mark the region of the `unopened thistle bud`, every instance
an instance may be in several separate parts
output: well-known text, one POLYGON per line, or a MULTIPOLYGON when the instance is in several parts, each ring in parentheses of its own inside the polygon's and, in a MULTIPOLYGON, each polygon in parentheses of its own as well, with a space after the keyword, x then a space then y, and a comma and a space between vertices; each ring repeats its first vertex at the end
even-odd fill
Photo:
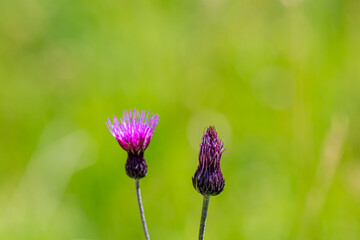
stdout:
POLYGON ((199 165, 196 171, 192 180, 194 188, 201 194, 205 196, 210 195, 214 196, 217 195, 223 191, 225 183, 220 167, 220 161, 222 154, 224 151, 224 142, 218 139, 216 130, 214 126, 210 126, 204 134, 202 138, 202 142, 200 146, 199 159, 199 165))
POLYGON ((128 111, 123 111, 123 118, 120 118, 120 123, 114 115, 113 120, 112 124, 109 118, 106 124, 109 129, 111 133, 115 138, 123 149, 127 151, 128 156, 125 168, 128 176, 135 179, 140 179, 146 176, 147 172, 147 165, 144 157, 144 153, 149 144, 153 134, 154 130, 157 125, 159 121, 159 116, 151 114, 149 118, 149 111, 145 119, 145 112, 141 110, 141 114, 136 109, 128 111))

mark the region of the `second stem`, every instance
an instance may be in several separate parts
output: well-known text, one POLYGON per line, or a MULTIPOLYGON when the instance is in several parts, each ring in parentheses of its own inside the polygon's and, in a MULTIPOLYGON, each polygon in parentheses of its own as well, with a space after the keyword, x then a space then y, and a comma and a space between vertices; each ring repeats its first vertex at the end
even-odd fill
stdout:
POLYGON ((205 229, 207 214, 209 204, 210 196, 211 195, 204 195, 203 198, 203 202, 201 218, 200 225, 199 236, 199 240, 203 240, 204 239, 205 229))

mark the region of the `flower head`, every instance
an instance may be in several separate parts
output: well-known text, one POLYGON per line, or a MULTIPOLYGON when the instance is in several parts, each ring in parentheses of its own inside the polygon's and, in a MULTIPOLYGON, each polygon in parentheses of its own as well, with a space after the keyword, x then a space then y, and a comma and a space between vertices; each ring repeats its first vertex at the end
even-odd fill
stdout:
POLYGON ((126 171, 129 176, 133 178, 138 179, 146 176, 147 166, 144 157, 144 153, 149 144, 153 134, 154 130, 157 125, 159 121, 159 116, 151 114, 149 118, 150 110, 145 117, 145 110, 140 113, 135 109, 128 111, 123 110, 123 117, 118 120, 114 115, 113 120, 113 124, 108 117, 108 122, 105 122, 111 133, 115 138, 123 149, 127 151, 128 155, 128 159, 126 165, 126 171))
POLYGON ((222 154, 224 151, 224 142, 218 139, 216 130, 214 126, 210 126, 204 134, 202 138, 202 142, 200 146, 199 159, 199 165, 192 179, 193 185, 196 190, 203 195, 217 195, 223 191, 225 183, 220 167, 220 161, 222 154))

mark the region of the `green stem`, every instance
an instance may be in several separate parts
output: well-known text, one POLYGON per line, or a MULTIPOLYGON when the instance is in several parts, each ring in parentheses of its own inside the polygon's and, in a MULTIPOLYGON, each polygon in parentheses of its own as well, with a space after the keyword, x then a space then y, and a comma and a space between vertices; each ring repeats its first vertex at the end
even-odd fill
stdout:
POLYGON ((139 209, 141 219, 144 232, 146 240, 150 240, 150 236, 149 235, 145 218, 144 211, 142 203, 140 188, 139 184, 139 180, 135 179, 135 186, 136 190, 137 198, 139 209))
POLYGON ((201 219, 200 225, 199 236, 199 240, 203 240, 204 239, 205 229, 207 214, 209 204, 210 196, 211 195, 204 195, 203 198, 203 203, 201 219))

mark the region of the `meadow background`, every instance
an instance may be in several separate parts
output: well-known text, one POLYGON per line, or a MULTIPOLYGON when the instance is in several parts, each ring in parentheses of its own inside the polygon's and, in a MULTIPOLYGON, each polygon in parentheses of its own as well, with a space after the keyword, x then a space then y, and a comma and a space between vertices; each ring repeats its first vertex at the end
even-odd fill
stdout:
POLYGON ((152 239, 197 239, 202 198, 193 188, 191 178, 197 167, 198 149, 203 131, 213 123, 224 140, 227 151, 221 162, 226 184, 224 192, 211 198, 205 239, 276 240, 283 239, 356 240, 360 235, 360 0, 188 0, 176 1, 154 0, 147 1, 83 0, 5 0, 0 2, 0 239, 9 240, 88 240, 143 239, 133 180, 125 174, 126 153, 118 145, 106 127, 105 120, 114 114, 120 116, 124 108, 148 109, 160 115, 160 121, 145 156, 148 164, 148 176, 140 182, 147 221, 152 239))

